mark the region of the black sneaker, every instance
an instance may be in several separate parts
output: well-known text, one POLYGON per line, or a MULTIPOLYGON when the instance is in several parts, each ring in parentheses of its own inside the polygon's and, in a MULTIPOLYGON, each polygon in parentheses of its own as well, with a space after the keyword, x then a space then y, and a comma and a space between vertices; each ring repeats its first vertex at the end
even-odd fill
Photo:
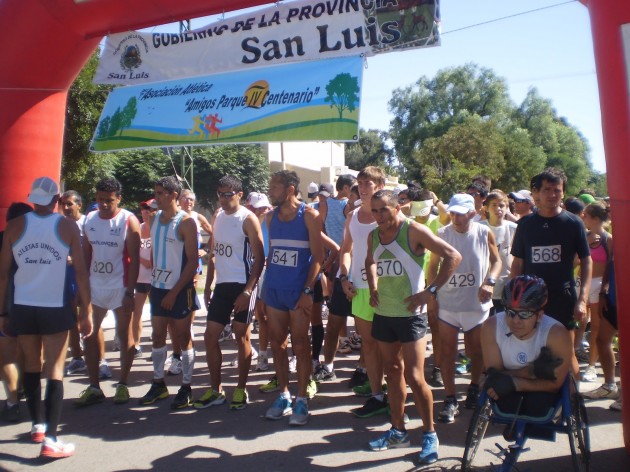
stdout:
POLYGON ((176 396, 171 404, 171 409, 173 410, 182 409, 188 407, 192 405, 192 392, 190 386, 181 386, 176 396))
POLYGON ((441 371, 438 367, 434 367, 432 373, 431 378, 429 382, 430 385, 434 387, 444 387, 444 383, 442 377, 441 371))
POLYGON ((475 409, 479 396, 479 390, 478 386, 474 385, 470 385, 467 392, 467 396, 464 403, 464 407, 467 409, 475 409))
POLYGON ((2 410, 1 417, 2 421, 9 422, 18 422, 20 419, 20 407, 19 402, 10 407, 5 403, 4 409, 2 410))
POLYGON ((439 421, 446 423, 453 423, 455 419, 455 416, 458 416, 460 412, 457 400, 453 398, 447 398, 444 403, 443 407, 439 414, 439 421))
POLYGON ((153 382, 149 390, 146 395, 139 399, 139 405, 150 405, 154 403, 159 400, 167 398, 169 394, 168 390, 165 384, 160 382, 153 382))
POLYGON ((353 388, 360 385, 364 385, 368 380, 368 378, 367 373, 358 369, 356 369, 353 373, 351 378, 349 379, 348 384, 348 388, 353 388))
POLYGON ((387 397, 385 396, 383 400, 378 400, 376 397, 372 396, 362 407, 351 410, 355 416, 361 418, 366 418, 374 416, 380 414, 387 414, 388 408, 387 397))
POLYGON ((317 382, 328 381, 335 381, 336 377, 334 370, 329 372, 323 364, 319 364, 315 370, 313 375, 313 379, 317 382))

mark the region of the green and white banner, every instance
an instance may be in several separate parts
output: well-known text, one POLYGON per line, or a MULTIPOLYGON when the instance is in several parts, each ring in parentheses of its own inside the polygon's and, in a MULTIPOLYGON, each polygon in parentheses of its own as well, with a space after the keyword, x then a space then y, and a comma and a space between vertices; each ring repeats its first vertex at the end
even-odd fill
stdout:
POLYGON ((234 143, 255 143, 277 141, 356 141, 358 137, 358 120, 363 60, 359 57, 348 57, 321 61, 305 62, 231 73, 119 88, 112 91, 105 105, 90 150, 98 152, 137 148, 234 143))
POLYGON ((385 52, 440 45, 438 0, 296 0, 279 2, 267 7, 212 23, 201 28, 181 33, 141 33, 136 31, 114 34, 107 37, 94 81, 102 84, 133 85, 290 63, 360 55, 370 56, 385 52))

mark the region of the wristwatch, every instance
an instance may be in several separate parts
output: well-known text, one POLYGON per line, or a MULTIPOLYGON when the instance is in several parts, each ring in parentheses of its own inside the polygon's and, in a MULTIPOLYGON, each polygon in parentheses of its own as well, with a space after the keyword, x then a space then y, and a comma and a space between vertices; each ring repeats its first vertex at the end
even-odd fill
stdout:
POLYGON ((427 291, 429 291, 429 293, 435 296, 436 296, 438 291, 438 287, 435 285, 430 285, 427 287, 427 291))
POLYGON ((487 285, 494 287, 496 284, 496 280, 494 278, 488 277, 487 276, 484 283, 487 285))
POLYGON ((313 295, 313 290, 311 288, 307 287, 306 286, 303 290, 303 293, 307 295, 313 295))

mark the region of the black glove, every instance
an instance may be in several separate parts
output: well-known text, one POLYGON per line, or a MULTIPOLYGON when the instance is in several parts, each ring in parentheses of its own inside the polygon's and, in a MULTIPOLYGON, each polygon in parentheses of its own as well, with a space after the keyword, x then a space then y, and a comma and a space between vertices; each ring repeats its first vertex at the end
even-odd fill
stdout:
POLYGON ((550 380, 556 380, 555 369, 563 363, 563 358, 555 357, 549 348, 545 346, 543 346, 538 357, 533 362, 534 372, 535 378, 550 380))
POLYGON ((487 391, 491 387, 500 398, 506 396, 516 391, 516 386, 512 377, 502 373, 490 367, 483 389, 487 391))

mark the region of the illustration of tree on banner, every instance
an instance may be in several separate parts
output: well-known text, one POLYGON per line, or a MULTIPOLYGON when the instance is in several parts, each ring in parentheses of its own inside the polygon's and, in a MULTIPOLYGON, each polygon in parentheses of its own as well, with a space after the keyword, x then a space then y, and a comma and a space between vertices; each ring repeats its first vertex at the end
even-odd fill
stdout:
POLYGON ((355 105, 359 99, 358 92, 359 94, 358 78, 352 76, 348 73, 342 73, 333 78, 326 86, 327 95, 324 102, 330 102, 330 108, 337 108, 340 120, 343 116, 343 113, 346 109, 351 112, 355 110, 356 106, 355 105))
POLYGON ((121 135, 124 128, 126 128, 130 126, 137 113, 137 100, 135 97, 131 97, 125 106, 122 110, 118 107, 112 116, 105 117, 101 122, 98 128, 98 137, 102 138, 115 136, 116 134, 121 135))

